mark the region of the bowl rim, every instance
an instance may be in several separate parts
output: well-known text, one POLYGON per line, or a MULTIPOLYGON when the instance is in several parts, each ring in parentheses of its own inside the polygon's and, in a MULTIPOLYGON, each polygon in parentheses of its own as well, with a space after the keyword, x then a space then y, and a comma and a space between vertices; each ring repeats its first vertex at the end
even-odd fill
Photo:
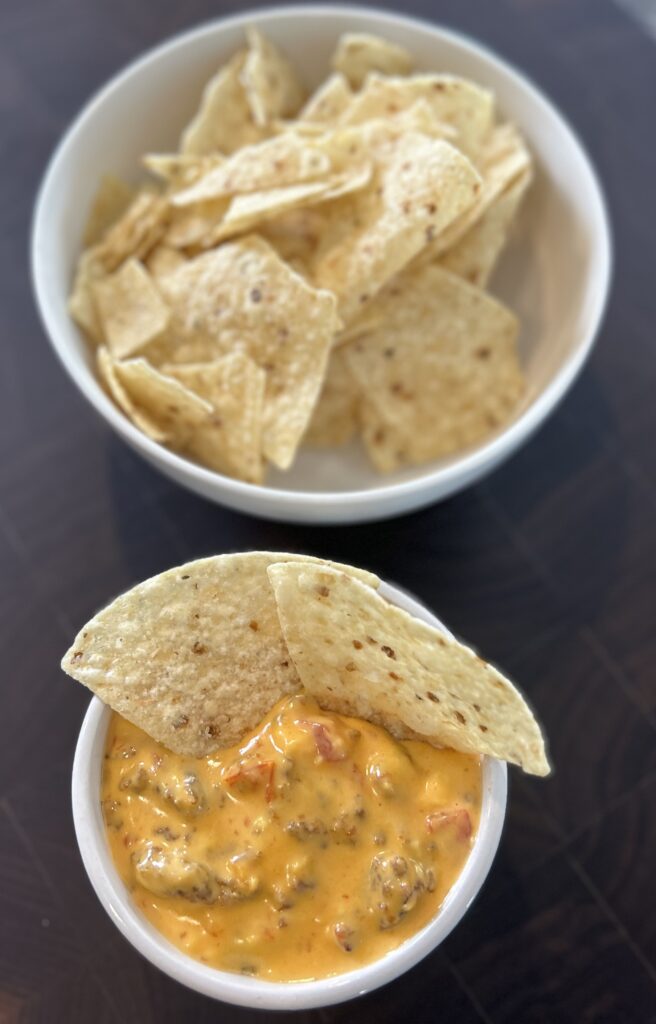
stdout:
MULTIPOLYGON (((432 952, 461 920, 483 885, 497 851, 504 823, 507 797, 507 764, 490 757, 482 757, 483 789, 480 825, 473 847, 459 876, 436 915, 418 932, 379 960, 341 975, 306 982, 270 982, 218 970, 193 959, 176 948, 147 921, 133 905, 113 863, 107 843, 101 814, 98 788, 104 743, 112 711, 95 696, 91 700, 81 725, 73 763, 71 792, 74 827, 81 857, 90 882, 105 910, 126 939, 152 964, 182 984, 207 996, 237 1005, 269 1009, 302 1009, 332 1005, 367 993, 395 979, 432 952)), ((379 593, 393 603, 451 635, 444 625, 432 612, 403 589, 382 581, 379 593)))
POLYGON ((155 463, 161 463, 170 477, 189 477, 205 495, 219 487, 236 502, 264 502, 270 515, 283 514, 290 503, 312 512, 330 504, 355 514, 380 500, 389 505, 408 496, 432 493, 437 487, 445 497, 502 460, 526 440, 550 414, 574 382, 589 355, 603 319, 609 295, 612 267, 612 234, 608 208, 598 174, 578 133, 556 105, 516 66, 467 34, 420 18, 355 4, 320 4, 308 6, 300 4, 254 8, 238 14, 207 20, 154 46, 119 70, 88 99, 69 125, 51 155, 37 193, 31 228, 31 279, 39 313, 46 334, 66 372, 94 409, 123 439, 155 463), (319 20, 351 15, 371 20, 371 28, 405 25, 455 45, 500 68, 515 87, 528 95, 541 111, 559 123, 580 163, 593 220, 597 230, 598 264, 588 329, 542 391, 520 415, 489 440, 407 480, 381 482, 371 487, 345 490, 297 490, 240 481, 197 464, 146 437, 106 396, 93 374, 92 368, 75 354, 58 330, 58 315, 48 298, 47 263, 40 257, 48 231, 48 202, 69 145, 115 89, 137 76, 150 63, 212 31, 235 28, 264 20, 284 20, 300 17, 319 20))

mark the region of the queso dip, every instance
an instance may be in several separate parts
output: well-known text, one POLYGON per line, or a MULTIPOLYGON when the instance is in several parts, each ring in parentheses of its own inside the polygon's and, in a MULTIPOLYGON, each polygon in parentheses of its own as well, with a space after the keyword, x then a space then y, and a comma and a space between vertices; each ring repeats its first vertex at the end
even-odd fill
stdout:
POLYGON ((136 905, 165 937, 187 954, 213 967, 276 981, 296 981, 322 978, 350 970, 379 958, 422 928, 435 914, 463 868, 478 828, 481 802, 481 759, 417 741, 398 741, 378 725, 321 710, 312 697, 295 696, 280 702, 242 744, 200 759, 176 755, 114 712, 107 737, 102 786, 102 806, 113 860, 136 905))

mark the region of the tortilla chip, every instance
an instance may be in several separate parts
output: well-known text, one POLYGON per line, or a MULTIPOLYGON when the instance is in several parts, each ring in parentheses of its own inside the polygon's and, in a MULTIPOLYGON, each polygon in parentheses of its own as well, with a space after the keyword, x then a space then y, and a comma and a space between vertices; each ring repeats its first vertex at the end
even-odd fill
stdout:
POLYGON ((173 190, 187 188, 220 165, 225 161, 225 157, 217 154, 208 155, 175 154, 160 154, 154 153, 145 155, 142 159, 142 163, 152 174, 161 179, 173 190))
POLYGON ((111 352, 116 358, 124 358, 140 350, 163 333, 169 323, 169 311, 147 270, 138 260, 130 259, 114 273, 95 282, 91 286, 104 337, 111 352))
POLYGON ((215 344, 214 357, 236 351, 243 352, 267 372, 263 449, 267 458, 282 469, 289 466, 309 420, 320 390, 333 337, 339 325, 334 295, 312 287, 279 258, 276 252, 262 239, 252 236, 222 246, 187 262, 182 268, 162 280, 162 290, 174 313, 173 331, 177 332, 177 343, 172 345, 170 362, 181 363, 177 348, 181 343, 215 344))
POLYGON ((151 251, 145 262, 146 268, 153 278, 158 279, 170 273, 186 262, 185 257, 176 249, 167 245, 160 243, 151 251))
POLYGON ((205 85, 198 111, 181 136, 180 153, 197 156, 220 153, 229 154, 242 147, 259 140, 262 136, 262 129, 254 124, 249 105, 240 77, 246 58, 246 50, 241 50, 205 85))
POLYGON ((399 427, 385 419, 375 404, 364 395, 361 400, 358 409, 358 417, 363 443, 374 466, 381 473, 389 473, 402 469, 409 460, 406 437, 399 427))
POLYGON ((366 165, 350 174, 335 175, 318 182, 312 182, 259 192, 236 196, 233 200, 221 223, 211 235, 211 245, 223 240, 252 229, 261 224, 291 210, 315 203, 325 202, 353 192, 365 187, 372 175, 372 165, 366 165))
POLYGON ((168 227, 163 240, 164 244, 175 249, 184 249, 196 252, 211 247, 214 235, 219 229, 224 216, 230 204, 230 198, 221 198, 178 208, 172 205, 168 227))
POLYGON ((364 33, 348 33, 341 36, 331 63, 333 68, 344 75, 353 89, 360 89, 370 72, 379 72, 388 75, 408 75, 413 69, 413 60, 409 52, 397 45, 377 36, 364 33))
MULTIPOLYGON (((300 683, 282 636, 273 594, 266 575, 267 565, 291 559, 303 562, 303 556, 253 551, 247 554, 223 555, 192 562, 143 582, 111 603, 82 628, 62 662, 63 670, 90 689, 124 717, 178 754, 201 757, 240 741, 283 696, 299 691, 300 683)), ((343 566, 372 586, 379 584, 376 576, 343 566)))
POLYGON ((272 246, 281 258, 305 277, 309 277, 311 263, 318 249, 321 240, 327 233, 329 221, 326 212, 319 207, 303 207, 289 211, 262 225, 261 234, 272 246))
POLYGON ((417 263, 431 262, 458 244, 504 196, 507 191, 520 179, 524 184, 515 204, 507 204, 506 211, 501 218, 495 213, 491 219, 494 224, 500 219, 505 225, 506 231, 509 226, 508 215, 512 216, 531 177, 531 158, 523 139, 513 126, 507 124, 495 128, 482 154, 481 161, 482 184, 474 203, 437 238, 427 246, 418 258, 417 263))
POLYGON ((526 702, 511 682, 467 647, 388 602, 359 581, 333 568, 292 561, 270 566, 268 570, 286 643, 303 685, 324 708, 381 724, 399 738, 416 738, 467 753, 492 756, 520 765, 526 772, 546 776, 550 770, 540 729, 526 702))
POLYGON ((100 379, 109 395, 130 420, 144 433, 154 441, 161 443, 167 440, 167 433, 143 410, 136 405, 120 381, 116 372, 117 361, 113 359, 107 348, 103 346, 97 352, 97 363, 100 379))
POLYGON ((366 308, 362 314, 350 322, 349 325, 339 332, 334 339, 334 347, 338 348, 362 336, 367 334, 379 326, 381 322, 381 317, 374 307, 376 303, 372 303, 372 308, 366 308))
POLYGON ((83 237, 83 244, 85 248, 95 245, 107 231, 125 211, 134 197, 134 189, 129 185, 114 175, 103 175, 88 216, 83 237))
POLYGON ((97 253, 96 248, 92 248, 83 252, 79 259, 72 289, 68 302, 68 311, 77 324, 81 327, 89 341, 97 345, 102 344, 104 340, 103 328, 98 313, 93 293, 93 285, 107 276, 105 268, 97 253))
POLYGON ((249 48, 241 74, 241 79, 254 122, 258 125, 265 126, 275 119, 295 116, 303 103, 304 91, 292 65, 274 44, 254 28, 248 28, 247 33, 249 48))
POLYGON ((509 232, 522 200, 531 180, 531 172, 528 170, 508 188, 498 196, 481 217, 458 242, 444 253, 439 260, 440 265, 481 288, 485 289, 507 240, 509 232))
POLYGON ((213 244, 251 229, 263 222, 318 199, 325 193, 330 191, 333 183, 331 179, 317 182, 310 182, 236 196, 232 201, 223 219, 211 236, 213 244))
POLYGON ((328 125, 334 125, 349 105, 353 95, 347 80, 342 73, 334 73, 314 92, 298 115, 298 120, 307 124, 328 125))
POLYGON ((185 445, 185 451, 204 465, 221 473, 254 483, 262 483, 263 467, 261 451, 264 397, 266 374, 248 357, 239 353, 232 353, 212 362, 163 366, 163 371, 209 402, 214 412, 189 437, 185 445))
POLYGON ((113 373, 135 407, 152 423, 156 425, 164 440, 180 448, 185 445, 190 434, 205 423, 213 411, 211 404, 175 379, 162 373, 142 357, 125 361, 113 361, 113 373))
POLYGON ((370 187, 338 202, 344 205, 332 212, 337 235, 318 252, 313 270, 313 278, 318 287, 328 289, 337 295, 340 314, 346 325, 356 317, 378 290, 473 201, 479 184, 479 178, 469 161, 443 140, 433 140, 417 133, 405 133, 391 143, 387 150, 374 155, 376 170, 370 187))
POLYGON ((358 425, 358 408, 360 397, 360 388, 341 350, 332 350, 321 392, 307 431, 302 443, 316 447, 336 446, 345 444, 355 435, 358 425))
MULTIPOLYGON (((434 459, 479 442, 508 420, 513 413, 524 387, 516 350, 518 323, 513 313, 490 296, 435 264, 419 269, 409 268, 380 294, 373 308, 381 317, 381 326, 351 343, 345 351, 346 360, 370 402, 398 440, 399 461, 415 464, 434 459)), ((389 457, 390 437, 386 434, 381 439, 386 461, 389 457)))
POLYGON ((492 129, 494 108, 494 99, 492 93, 467 80, 448 75, 428 74, 415 75, 409 78, 385 77, 373 72, 368 78, 361 93, 357 94, 341 119, 341 123, 355 125, 377 118, 385 118, 409 107, 420 99, 425 99, 429 104, 436 120, 452 126, 457 132, 456 146, 476 161, 492 129))
POLYGON ((170 200, 176 206, 182 206, 226 198, 239 193, 249 193, 322 178, 331 171, 330 158, 311 140, 304 139, 292 131, 240 150, 201 178, 189 188, 175 193, 170 200))
POLYGON ((165 231, 167 211, 167 200, 143 188, 136 196, 123 215, 110 229, 96 248, 97 254, 109 274, 117 269, 123 262, 131 257, 140 260, 145 259, 150 251, 161 239, 165 231))

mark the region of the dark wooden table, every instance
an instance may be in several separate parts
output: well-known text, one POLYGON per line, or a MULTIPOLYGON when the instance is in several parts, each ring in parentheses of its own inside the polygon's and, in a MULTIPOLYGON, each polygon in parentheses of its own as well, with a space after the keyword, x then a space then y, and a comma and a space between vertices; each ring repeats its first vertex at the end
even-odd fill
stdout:
POLYGON ((95 899, 77 854, 69 803, 71 760, 87 696, 60 673, 58 662, 75 629, 110 596, 165 567, 208 553, 262 547, 306 551, 365 564, 416 592, 457 631, 514 674, 538 708, 548 731, 556 773, 547 783, 512 773, 510 810, 499 856, 480 900, 445 945, 403 979, 351 1005, 295 1017, 315 1021, 564 1022, 656 1022, 656 528, 656 294, 654 101, 656 96, 656 42, 611 0, 414 0, 402 6, 473 33, 528 71, 565 111, 586 140, 606 186, 615 230, 617 270, 608 315, 592 360, 571 394, 539 436, 489 481, 431 510, 374 526, 316 529, 268 524, 214 507, 166 482, 126 449, 85 405, 56 363, 38 323, 27 273, 27 236, 34 193, 48 155, 69 120, 98 84, 141 50, 189 24, 240 6, 208 0, 6 0, 0 16, 0 92, 2 167, 0 194, 0 796, 0 1022, 93 1022, 256 1021, 262 1015, 217 1004, 185 990, 145 963, 120 936, 95 899))

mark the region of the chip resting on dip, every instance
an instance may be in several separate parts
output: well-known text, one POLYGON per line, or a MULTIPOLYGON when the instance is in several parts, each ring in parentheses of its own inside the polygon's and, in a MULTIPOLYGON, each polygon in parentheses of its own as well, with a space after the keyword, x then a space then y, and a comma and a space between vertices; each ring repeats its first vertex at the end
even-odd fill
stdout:
POLYGON ((99 794, 109 850, 133 903, 173 945, 211 967, 280 982, 329 977, 379 959, 419 931, 436 915, 475 846, 481 814, 485 757, 507 760, 538 776, 550 772, 543 737, 530 709, 514 685, 468 647, 390 603, 379 591, 379 579, 365 570, 306 556, 268 551, 210 557, 170 570, 140 584, 111 603, 82 628, 61 664, 66 671, 111 707, 99 794))
POLYGON ((92 203, 69 299, 69 312, 92 348, 100 383, 124 415, 151 440, 213 471, 257 486, 266 483, 268 469, 289 471, 302 447, 325 449, 361 443, 375 468, 385 474, 436 461, 485 442, 518 416, 526 391, 518 349, 521 325, 511 310, 488 292, 532 177, 532 158, 519 131, 501 116, 491 90, 438 67, 417 69, 412 55, 393 41, 363 33, 347 33, 337 43, 322 82, 311 90, 281 48, 252 27, 240 47, 206 84, 173 152, 151 152, 145 125, 141 166, 129 184, 106 174, 92 203))

